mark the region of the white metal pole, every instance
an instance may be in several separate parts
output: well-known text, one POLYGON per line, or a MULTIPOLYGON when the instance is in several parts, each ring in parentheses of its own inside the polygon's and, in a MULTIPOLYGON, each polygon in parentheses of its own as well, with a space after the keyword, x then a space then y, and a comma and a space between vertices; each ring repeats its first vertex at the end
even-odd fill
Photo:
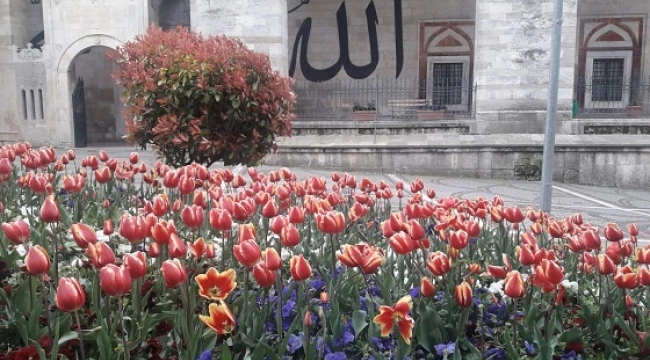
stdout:
POLYGON ((554 168, 556 122, 558 103, 558 88, 562 31, 563 4, 563 0, 555 0, 554 9, 552 41, 551 45, 549 79, 549 92, 546 121, 542 167, 541 192, 541 209, 546 212, 551 212, 552 189, 554 168))

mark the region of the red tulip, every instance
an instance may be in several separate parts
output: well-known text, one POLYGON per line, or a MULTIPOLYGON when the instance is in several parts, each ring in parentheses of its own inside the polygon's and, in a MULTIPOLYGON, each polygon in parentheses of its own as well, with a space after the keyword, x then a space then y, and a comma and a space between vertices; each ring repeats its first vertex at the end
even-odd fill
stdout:
POLYGON ((186 206, 182 209, 181 214, 181 218, 185 225, 191 228, 199 228, 203 223, 204 218, 203 209, 199 206, 194 205, 190 206, 186 206))
POLYGON ((136 216, 123 215, 120 221, 119 234, 130 242, 133 243, 137 243, 143 241, 147 236, 150 227, 145 218, 145 217, 140 215, 136 216))
POLYGON ((60 218, 60 213, 57 205, 53 195, 49 195, 51 196, 47 196, 40 210, 40 217, 43 222, 49 223, 58 222, 60 218))
POLYGON ((306 210, 302 207, 294 206, 289 209, 288 214, 288 219, 290 223, 295 224, 303 223, 305 218, 306 210))
POLYGON ((246 208, 242 202, 234 202, 233 205, 232 217, 236 220, 239 221, 246 221, 251 214, 251 213, 248 212, 246 208))
POLYGON ((71 231, 73 238, 75 242, 79 247, 83 249, 87 248, 89 244, 93 244, 97 242, 96 234, 93 228, 88 225, 82 223, 78 223, 71 226, 71 231))
POLYGON ((12 243, 16 245, 25 244, 29 240, 30 234, 30 228, 28 224, 22 220, 18 220, 18 221, 6 223, 2 223, 1 227, 6 236, 12 243))
POLYGON ((521 273, 515 270, 509 272, 506 276, 504 284, 504 294, 512 298, 522 298, 525 294, 525 289, 523 279, 521 273))
POLYGON ((549 220, 547 225, 549 234, 554 238, 563 238, 565 233, 561 226, 557 221, 553 220, 549 220))
POLYGON ((438 251, 439 252, 430 253, 426 265, 428 270, 433 274, 437 276, 442 276, 446 274, 450 271, 451 267, 451 263, 447 255, 443 253, 438 251))
POLYGON ((603 230, 606 240, 614 242, 622 240, 624 236, 622 231, 621 230, 618 226, 618 225, 612 223, 608 223, 603 230))
POLYGON ((535 272, 535 276, 533 280, 533 284, 542 288, 542 291, 546 293, 554 291, 564 278, 564 274, 562 268, 554 261, 546 259, 543 259, 540 265, 537 266, 535 272))
POLYGON ((156 258, 160 256, 161 252, 161 245, 155 242, 154 242, 150 244, 148 248, 148 255, 152 258, 156 258))
POLYGON ((435 286, 433 281, 427 277, 422 277, 420 285, 420 295, 424 297, 430 297, 434 295, 435 295, 435 286))
POLYGON ((298 231, 293 224, 290 223, 284 227, 281 232, 280 237, 282 244, 287 247, 292 247, 297 246, 300 242, 300 235, 298 231))
POLYGON ((272 248, 268 248, 261 253, 261 258, 264 263, 268 269, 274 271, 278 270, 282 268, 282 260, 276 250, 272 248))
POLYGON ((43 247, 39 245, 34 246, 30 247, 25 258, 25 266, 28 273, 33 276, 40 276, 45 274, 49 271, 50 267, 50 260, 49 255, 43 247))
POLYGON ((161 195, 156 195, 152 200, 152 210, 154 214, 158 217, 160 217, 166 214, 170 209, 170 203, 168 198, 166 194, 159 194, 161 195))
POLYGON ((127 269, 109 263, 108 265, 100 269, 100 284, 103 291, 110 296, 119 297, 130 292, 131 291, 132 281, 131 277, 127 269))
POLYGON ((208 245, 207 243, 205 250, 205 254, 207 259, 212 259, 216 257, 215 247, 214 244, 210 243, 208 245))
POLYGON ((241 224, 243 225, 239 225, 238 240, 239 243, 242 243, 244 241, 251 240, 255 240, 256 236, 256 234, 255 227, 251 224, 241 224))
POLYGON ((231 230, 232 226, 232 218, 229 212, 223 209, 219 209, 215 208, 210 210, 209 215, 209 221, 211 226, 216 230, 223 231, 227 231, 231 230))
POLYGON ((491 220, 496 223, 500 223, 503 221, 504 217, 504 211, 502 207, 500 206, 492 206, 490 210, 490 212, 491 220))
POLYGON ((413 219, 402 225, 403 226, 410 237, 415 241, 417 241, 424 240, 426 236, 425 232, 423 228, 420 224, 420 223, 413 219))
POLYGON ((132 279, 137 279, 141 278, 145 276, 147 271, 147 261, 146 256, 143 252, 137 251, 137 252, 125 254, 123 258, 123 264, 129 273, 132 279))
POLYGON ((487 269, 489 274, 493 277, 500 279, 505 279, 507 275, 507 271, 504 267, 500 266, 487 265, 487 269))
POLYGON ((630 295, 625 295, 625 303, 627 308, 635 306, 635 302, 634 301, 630 295))
POLYGON ((650 286, 650 271, 647 267, 642 267, 638 269, 638 275, 640 284, 644 286, 650 286))
POLYGON ((170 235, 170 239, 168 247, 169 257, 173 259, 176 258, 185 257, 187 253, 187 247, 185 243, 177 234, 174 233, 170 235))
POLYGON ((472 303, 472 289, 470 285, 465 280, 461 284, 456 286, 454 290, 454 297, 457 305, 464 308, 469 307, 472 303))
POLYGON ((139 154, 135 152, 132 152, 129 157, 129 160, 131 164, 137 164, 139 160, 139 154))
POLYGON ((198 259, 202 257, 204 253, 205 249, 205 241, 203 237, 199 237, 194 243, 190 243, 189 246, 189 250, 192 255, 195 259, 198 259))
POLYGON ((243 265, 247 267, 251 267, 259 261, 261 257, 261 251, 257 243, 253 240, 246 240, 234 245, 233 249, 233 253, 236 259, 243 265))
POLYGON ((523 213, 518 207, 513 207, 515 208, 506 208, 504 211, 504 216, 507 221, 512 224, 516 224, 520 223, 524 221, 526 217, 523 213))
POLYGON ((262 287, 269 287, 273 285, 276 279, 276 272, 268 268, 267 264, 264 262, 258 262, 253 268, 252 272, 254 277, 258 284, 262 287))
POLYGON ((13 170, 13 163, 7 158, 0 158, 0 175, 10 175, 13 170))
POLYGON ((262 216, 269 219, 274 217, 278 215, 279 213, 279 208, 278 204, 274 201, 268 201, 263 207, 261 211, 262 216))
POLYGON ((89 244, 86 250, 86 253, 93 263, 94 266, 99 269, 109 264, 115 264, 115 255, 113 251, 107 244, 102 242, 99 242, 94 244, 89 244))
POLYGON ((356 221, 362 218, 366 215, 368 211, 368 207, 358 202, 355 202, 352 207, 349 208, 348 215, 349 219, 351 222, 356 221))
POLYGON ((171 260, 166 260, 162 265, 161 269, 167 288, 173 288, 187 281, 187 275, 186 270, 183 264, 177 259, 171 260))
POLYGON ((284 227, 289 223, 287 219, 287 217, 283 216, 280 215, 275 217, 270 220, 270 228, 273 233, 277 235, 280 235, 284 227))
POLYGON ((302 255, 294 256, 290 261, 290 271, 292 278, 296 281, 302 281, 308 279, 312 275, 312 271, 311 267, 309 263, 302 255))
POLYGON ((453 247, 458 250, 461 250, 465 248, 469 243, 469 238, 467 232, 466 232, 462 230, 459 230, 452 233, 449 240, 449 244, 453 247))
POLYGON ((534 254, 530 245, 524 244, 521 248, 520 252, 519 253, 519 262, 524 266, 530 266, 535 264, 536 263, 535 254, 534 254))
POLYGON ((176 233, 175 227, 172 222, 168 223, 164 220, 152 226, 151 233, 152 238, 157 244, 164 245, 168 244, 170 240, 171 235, 176 233))
POLYGON ((316 219, 317 225, 320 231, 327 234, 334 234, 339 233, 344 231, 345 227, 345 219, 342 213, 335 211, 328 211, 328 212, 316 214, 316 219))
POLYGON ((383 252, 379 249, 366 243, 362 242, 355 245, 343 245, 342 252, 338 255, 338 259, 345 265, 349 267, 359 267, 364 274, 372 274, 386 261, 383 252))
POLYGON ((601 275, 609 275, 614 273, 616 269, 613 261, 608 255, 604 254, 600 254, 598 257, 597 262, 597 266, 598 270, 601 275))
POLYGON ((181 175, 178 182, 178 189, 180 194, 182 195, 186 195, 190 194, 195 190, 196 186, 195 180, 185 175, 181 175))
POLYGON ((403 232, 398 232, 392 236, 389 240, 389 244, 397 254, 404 255, 408 254, 417 248, 416 244, 413 240, 407 233, 403 232))
POLYGON ((65 312, 72 312, 81 308, 85 303, 87 296, 76 278, 60 278, 55 297, 55 303, 58 309, 65 312))
POLYGON ((650 264, 650 246, 645 246, 647 247, 637 247, 635 252, 636 254, 636 262, 640 264, 650 264))
POLYGON ((100 184, 103 184, 108 182, 111 178, 111 170, 106 166, 105 166, 100 169, 96 170, 93 172, 95 180, 100 184))
POLYGON ((635 238, 638 236, 639 232, 636 224, 634 223, 630 223, 632 224, 628 224, 628 230, 630 237, 635 238))
POLYGON ((114 226, 112 220, 110 219, 108 219, 104 221, 103 228, 103 234, 105 235, 109 235, 113 234, 114 230, 114 226))
POLYGON ((587 250, 600 250, 600 249, 602 245, 601 240, 596 230, 588 230, 583 233, 582 237, 584 241, 587 250))

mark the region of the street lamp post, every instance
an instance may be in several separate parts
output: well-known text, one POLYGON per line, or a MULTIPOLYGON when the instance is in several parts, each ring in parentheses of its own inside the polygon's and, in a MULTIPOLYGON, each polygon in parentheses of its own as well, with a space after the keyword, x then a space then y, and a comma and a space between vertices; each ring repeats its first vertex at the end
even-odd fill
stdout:
POLYGON ((551 210, 552 189, 554 168, 555 142, 556 122, 558 104, 558 90, 561 44, 562 30, 563 0, 555 0, 554 8, 552 40, 550 56, 549 87, 548 101, 544 142, 542 168, 541 191, 541 207, 543 211, 548 212, 551 210))

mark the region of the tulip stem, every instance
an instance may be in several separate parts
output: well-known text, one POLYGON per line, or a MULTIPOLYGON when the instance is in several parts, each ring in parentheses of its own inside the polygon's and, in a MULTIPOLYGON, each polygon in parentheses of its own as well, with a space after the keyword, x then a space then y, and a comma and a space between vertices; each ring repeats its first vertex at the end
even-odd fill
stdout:
POLYGON ((55 287, 57 286, 59 277, 58 262, 58 238, 56 230, 54 227, 54 223, 52 223, 51 226, 53 238, 54 248, 54 281, 55 287))
POLYGON ((283 332, 282 323, 282 287, 281 270, 278 270, 278 276, 276 276, 276 285, 275 283, 276 289, 276 323, 277 331, 279 338, 279 343, 282 343, 282 330, 283 332))
MULTIPOLYGON (((80 358, 81 360, 85 360, 86 359, 85 354, 84 341, 83 343, 82 330, 80 320, 78 313, 78 310, 75 310, 74 312, 78 330, 80 346, 80 358)), ((49 327, 49 322, 48 325, 49 327)))
POLYGON ((118 312, 119 314, 119 318, 120 324, 122 328, 122 339, 124 351, 124 359, 126 360, 130 360, 130 353, 127 346, 126 329, 124 319, 124 303, 123 299, 116 299, 118 300, 119 308, 118 312))
POLYGON ((43 301, 46 315, 47 319, 48 334, 50 338, 50 339, 54 339, 51 324, 52 322, 48 299, 49 299, 50 292, 46 285, 45 277, 43 276, 40 278, 42 279, 43 297, 43 301), (46 294, 46 290, 47 288, 47 292, 46 294))
POLYGON ((332 264, 331 275, 331 279, 332 283, 335 279, 336 273, 336 250, 334 238, 333 234, 329 233, 331 248, 331 258, 332 264))

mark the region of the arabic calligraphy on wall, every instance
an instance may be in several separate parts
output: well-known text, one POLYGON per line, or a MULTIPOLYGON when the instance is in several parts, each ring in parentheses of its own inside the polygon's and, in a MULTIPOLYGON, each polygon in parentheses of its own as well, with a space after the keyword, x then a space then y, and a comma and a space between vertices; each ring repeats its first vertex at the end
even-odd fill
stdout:
MULTIPOLYGON (((379 19, 374 1, 370 1, 365 11, 366 15, 368 36, 370 45, 370 59, 368 63, 363 65, 354 64, 350 58, 350 49, 348 29, 348 19, 345 1, 343 1, 337 11, 336 18, 338 32, 339 54, 339 59, 327 68, 318 69, 311 65, 307 57, 312 27, 312 18, 308 17, 303 21, 296 35, 293 47, 289 71, 290 76, 294 77, 299 57, 301 73, 306 80, 316 82, 326 81, 334 78, 343 70, 351 79, 365 79, 372 75, 377 68, 380 58, 377 30, 379 19)), ((394 5, 396 78, 400 76, 403 68, 404 58, 402 6, 402 0, 393 0, 394 5)))

